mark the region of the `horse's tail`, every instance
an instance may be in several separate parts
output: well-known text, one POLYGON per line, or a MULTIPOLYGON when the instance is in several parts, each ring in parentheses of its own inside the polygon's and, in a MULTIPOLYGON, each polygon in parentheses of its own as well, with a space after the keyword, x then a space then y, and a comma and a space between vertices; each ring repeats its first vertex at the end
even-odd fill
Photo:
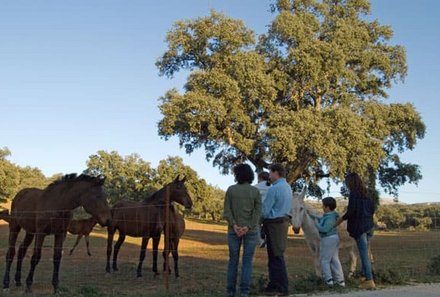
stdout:
POLYGON ((3 220, 9 223, 10 221, 10 217, 9 212, 6 208, 5 210, 0 211, 0 220, 3 220))

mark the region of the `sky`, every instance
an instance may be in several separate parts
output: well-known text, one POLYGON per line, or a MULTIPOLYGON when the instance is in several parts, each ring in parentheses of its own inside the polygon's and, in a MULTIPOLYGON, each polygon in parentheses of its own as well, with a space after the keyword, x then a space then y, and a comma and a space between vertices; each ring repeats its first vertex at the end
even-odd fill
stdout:
MULTIPOLYGON (((89 156, 99 150, 116 151, 123 155, 137 153, 154 166, 168 156, 180 156, 210 183, 225 188, 233 182, 233 177, 221 175, 219 170, 206 161, 203 150, 188 155, 180 148, 176 139, 165 141, 158 136, 157 124, 162 117, 157 107, 159 98, 171 87, 181 88, 185 81, 185 74, 179 74, 173 79, 159 77, 155 62, 166 49, 165 36, 176 20, 207 15, 212 8, 232 17, 241 19, 257 33, 264 33, 273 16, 269 10, 270 0, 167 0, 163 1, 83 0, 5 0, 0 2, 0 147, 8 147, 12 153, 10 160, 22 166, 28 165, 38 167, 46 174, 80 172, 85 169, 85 163, 89 156)), ((391 102, 413 102, 427 124, 427 134, 414 151, 404 153, 403 160, 421 164, 423 179, 418 186, 408 185, 401 188, 399 199, 404 202, 440 201, 437 177, 440 164, 439 152, 440 138, 439 123, 440 95, 440 35, 439 0, 372 0, 372 17, 392 26, 395 34, 392 42, 406 47, 409 71, 404 83, 397 83, 389 92, 391 102)), ((332 186, 331 193, 337 193, 339 186, 332 186)))

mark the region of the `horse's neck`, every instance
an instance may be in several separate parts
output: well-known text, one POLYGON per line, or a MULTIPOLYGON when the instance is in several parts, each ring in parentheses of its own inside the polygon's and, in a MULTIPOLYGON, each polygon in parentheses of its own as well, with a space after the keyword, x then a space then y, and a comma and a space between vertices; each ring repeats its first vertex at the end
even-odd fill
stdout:
POLYGON ((144 202, 148 204, 153 205, 161 206, 165 204, 165 188, 162 188, 156 192, 150 197, 145 200, 144 202))
POLYGON ((44 200, 45 207, 46 209, 59 210, 74 211, 72 210, 80 206, 81 206, 80 199, 81 194, 85 191, 85 185, 62 184, 48 190, 44 192, 42 196, 44 200))
POLYGON ((304 236, 309 245, 318 245, 319 243, 320 238, 319 233, 316 227, 313 219, 305 212, 304 215, 302 228, 304 232, 304 236))

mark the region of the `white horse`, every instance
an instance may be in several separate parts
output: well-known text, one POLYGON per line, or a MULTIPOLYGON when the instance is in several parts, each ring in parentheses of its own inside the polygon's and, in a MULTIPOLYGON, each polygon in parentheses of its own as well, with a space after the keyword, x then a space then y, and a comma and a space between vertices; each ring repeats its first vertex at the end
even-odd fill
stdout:
MULTIPOLYGON (((306 193, 306 187, 304 190, 300 193, 294 193, 293 198, 293 202, 292 217, 291 221, 294 233, 298 234, 301 228, 303 229, 304 237, 309 248, 313 254, 315 270, 317 276, 321 276, 321 271, 319 258, 320 252, 320 236, 314 221, 308 214, 308 212, 317 213, 310 205, 305 204, 304 200, 306 193)), ((346 222, 344 222, 338 227, 338 231, 340 238, 340 251, 349 254, 350 262, 350 268, 348 276, 352 277, 355 272, 357 264, 356 247, 356 242, 350 237, 346 231, 346 222)))

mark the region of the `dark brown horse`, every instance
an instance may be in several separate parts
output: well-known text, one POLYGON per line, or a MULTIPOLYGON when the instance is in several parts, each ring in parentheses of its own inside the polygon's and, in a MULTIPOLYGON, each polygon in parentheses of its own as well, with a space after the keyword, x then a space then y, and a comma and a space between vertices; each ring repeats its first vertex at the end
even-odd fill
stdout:
POLYGON ((87 253, 90 257, 91 255, 89 248, 89 236, 94 227, 97 223, 97 222, 96 218, 92 217, 88 219, 74 220, 72 220, 69 225, 67 231, 73 235, 77 235, 77 239, 74 245, 70 251, 70 255, 72 255, 76 247, 84 235, 87 249, 87 253))
POLYGON ((9 226, 9 247, 6 257, 6 267, 4 279, 4 288, 9 289, 10 281, 9 277, 11 265, 15 254, 15 247, 18 235, 22 228, 27 232, 19 250, 17 260, 17 271, 15 277, 16 285, 21 287, 21 266, 28 247, 35 237, 35 245, 29 273, 26 282, 26 292, 31 293, 34 273, 35 269, 41 258, 41 251, 44 240, 47 235, 55 235, 53 261, 54 265, 52 283, 55 292, 57 292, 59 283, 59 270, 62 254, 63 243, 66 236, 68 226, 72 218, 72 210, 82 205, 85 210, 96 218, 100 224, 104 226, 110 223, 111 216, 103 186, 104 182, 103 178, 84 175, 69 174, 54 182, 43 190, 32 188, 22 190, 15 197, 12 203, 9 226))
POLYGON ((113 260, 112 267, 114 271, 118 271, 117 262, 117 258, 120 248, 124 241, 126 236, 138 237, 142 237, 142 241, 138 268, 137 269, 137 276, 142 277, 142 267, 148 242, 150 238, 159 238, 165 225, 166 196, 169 192, 170 203, 176 202, 184 206, 189 210, 192 206, 192 202, 184 183, 186 179, 180 180, 177 177, 174 181, 144 200, 143 202, 121 201, 115 204, 112 209, 112 224, 108 229, 107 258, 106 271, 110 274, 110 260, 112 252, 112 245, 115 232, 119 230, 119 237, 114 247, 113 260))
MULTIPOLYGON (((164 271, 170 273, 171 271, 168 261, 168 268, 167 265, 166 257, 168 257, 170 252, 172 253, 174 264, 174 268, 175 276, 178 277, 180 276, 178 264, 179 257, 178 250, 180 240, 184 233, 185 229, 185 221, 182 215, 172 206, 170 214, 170 230, 169 247, 168 251, 164 249, 163 253, 164 263, 163 267, 164 271)), ((159 240, 158 241, 155 237, 153 245, 157 248, 159 240)), ((157 269, 157 259, 152 259, 156 264, 156 271, 157 269)), ((166 236, 164 240, 167 240, 166 236)))

